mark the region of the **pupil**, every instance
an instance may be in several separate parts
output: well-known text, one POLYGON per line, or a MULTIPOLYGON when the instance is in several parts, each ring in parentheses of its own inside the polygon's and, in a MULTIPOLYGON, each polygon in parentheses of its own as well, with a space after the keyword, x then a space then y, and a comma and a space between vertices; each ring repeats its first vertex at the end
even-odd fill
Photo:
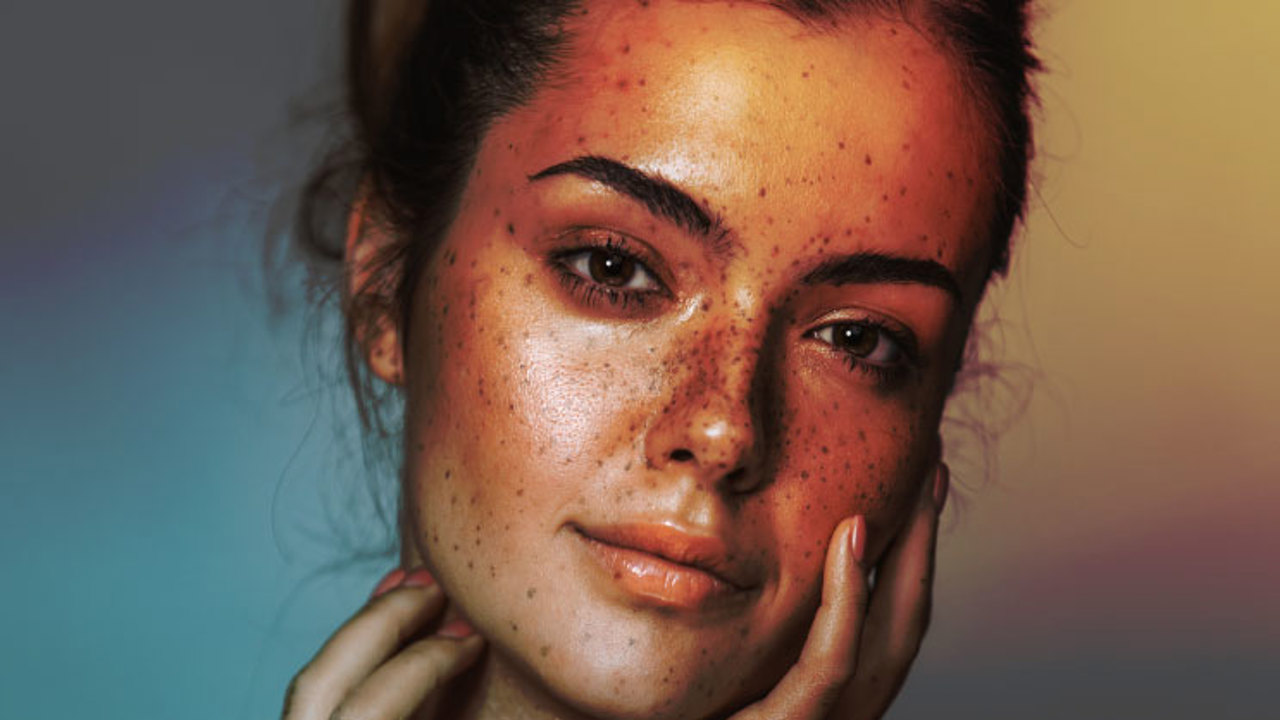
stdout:
POLYGON ((629 283, 635 271, 635 261, 631 258, 615 252, 597 251, 592 253, 589 262, 590 269, 593 280, 609 286, 621 286, 629 283))
POLYGON ((878 341, 878 331, 873 328, 855 324, 845 324, 836 327, 835 338, 837 344, 847 351, 855 355, 862 356, 869 355, 875 348, 878 341))

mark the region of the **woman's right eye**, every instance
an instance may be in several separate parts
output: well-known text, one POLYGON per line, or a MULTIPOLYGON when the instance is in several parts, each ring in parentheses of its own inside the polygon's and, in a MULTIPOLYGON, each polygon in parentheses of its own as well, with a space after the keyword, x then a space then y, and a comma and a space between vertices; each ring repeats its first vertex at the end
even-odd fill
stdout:
POLYGON ((632 244, 643 245, 618 233, 588 229, 570 235, 579 242, 551 255, 552 265, 565 288, 582 304, 593 307, 605 302, 618 310, 639 311, 650 301, 670 297, 671 293, 655 271, 643 259, 648 251, 644 249, 634 250, 632 244))
POLYGON ((662 286, 653 273, 644 264, 631 254, 611 247, 596 247, 569 253, 563 256, 561 262, 570 270, 583 279, 612 290, 639 292, 658 292, 662 290, 662 286))

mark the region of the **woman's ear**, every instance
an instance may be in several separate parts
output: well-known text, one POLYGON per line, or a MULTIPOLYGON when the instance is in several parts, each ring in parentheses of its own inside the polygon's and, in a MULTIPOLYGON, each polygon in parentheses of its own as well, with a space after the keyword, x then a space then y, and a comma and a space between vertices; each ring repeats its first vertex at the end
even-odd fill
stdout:
POLYGON ((395 284, 387 266, 395 235, 375 211, 368 192, 362 187, 353 206, 348 220, 344 251, 345 311, 365 361, 376 376, 386 382, 399 385, 403 380, 403 366, 398 314, 395 307, 395 284))

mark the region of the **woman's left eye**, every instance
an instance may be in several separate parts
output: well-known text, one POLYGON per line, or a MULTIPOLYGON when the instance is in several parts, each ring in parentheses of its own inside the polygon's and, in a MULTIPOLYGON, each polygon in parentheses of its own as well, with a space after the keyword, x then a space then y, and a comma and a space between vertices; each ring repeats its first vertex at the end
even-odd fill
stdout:
POLYGON ((893 338, 889 330, 877 324, 863 321, 849 321, 828 324, 811 331, 809 335, 848 355, 851 362, 870 365, 881 368, 894 368, 904 365, 907 359, 902 343, 893 338))
POLYGON ((596 247, 573 252, 563 256, 561 261, 565 266, 583 279, 612 290, 644 292, 653 292, 660 291, 662 286, 653 273, 644 264, 631 254, 609 247, 596 247))

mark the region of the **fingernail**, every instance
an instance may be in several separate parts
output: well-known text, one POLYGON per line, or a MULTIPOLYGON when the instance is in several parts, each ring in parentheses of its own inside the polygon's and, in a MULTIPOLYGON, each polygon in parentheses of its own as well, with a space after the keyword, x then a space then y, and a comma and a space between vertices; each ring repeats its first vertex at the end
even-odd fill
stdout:
POLYGON ((405 580, 405 571, 401 568, 395 568, 386 574, 377 584, 372 592, 370 599, 375 598, 400 585, 405 580))
POLYGON ((465 620, 458 618, 446 624, 439 630, 437 634, 442 637, 456 639, 461 639, 469 637, 475 633, 475 629, 465 620))
POLYGON ((429 587, 434 584, 434 579, 428 571, 424 569, 418 569, 408 574, 405 578, 401 585, 405 587, 429 587))
POLYGON ((933 490, 933 502, 937 512, 941 513, 945 505, 949 492, 949 470, 946 465, 940 463, 935 478, 933 490))
POLYGON ((850 548, 856 563, 861 564, 865 555, 866 535, 866 522, 864 516, 859 515, 854 518, 850 534, 850 548))

